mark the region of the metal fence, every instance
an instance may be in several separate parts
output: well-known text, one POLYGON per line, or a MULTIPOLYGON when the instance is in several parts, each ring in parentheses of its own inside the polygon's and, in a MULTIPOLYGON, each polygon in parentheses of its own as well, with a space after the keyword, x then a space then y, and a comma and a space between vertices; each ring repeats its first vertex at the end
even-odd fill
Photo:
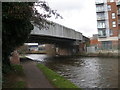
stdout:
POLYGON ((103 52, 118 52, 118 48, 120 50, 119 46, 120 47, 119 45, 118 47, 118 42, 113 42, 115 43, 105 43, 102 45, 96 45, 88 47, 87 48, 87 53, 92 53, 101 52, 105 53, 103 52))
POLYGON ((112 44, 114 45, 108 44, 104 44, 106 45, 102 45, 100 46, 99 44, 98 49, 99 50, 108 50, 109 51, 114 50, 118 50, 118 44, 112 44))

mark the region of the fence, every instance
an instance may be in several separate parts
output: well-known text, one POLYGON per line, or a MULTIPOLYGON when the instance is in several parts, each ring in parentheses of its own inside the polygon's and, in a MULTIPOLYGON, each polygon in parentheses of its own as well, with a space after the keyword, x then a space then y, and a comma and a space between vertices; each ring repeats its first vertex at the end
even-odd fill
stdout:
POLYGON ((97 53, 101 52, 102 53, 107 53, 105 52, 109 53, 107 52, 117 53, 118 51, 119 46, 118 48, 118 42, 114 42, 113 44, 106 44, 100 45, 96 46, 98 45, 94 46, 87 47, 87 53, 97 53))
POLYGON ((118 43, 113 43, 115 44, 103 44, 98 46, 98 50, 108 50, 109 51, 114 50, 118 50, 118 43))

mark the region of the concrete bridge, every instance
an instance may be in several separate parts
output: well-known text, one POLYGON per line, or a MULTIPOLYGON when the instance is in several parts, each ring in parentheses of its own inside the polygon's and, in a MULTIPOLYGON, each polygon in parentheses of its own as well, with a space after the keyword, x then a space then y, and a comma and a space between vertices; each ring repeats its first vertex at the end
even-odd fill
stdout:
POLYGON ((44 29, 40 30, 37 26, 34 26, 34 30, 32 30, 31 34, 27 42, 32 43, 48 44, 54 44, 57 49, 57 51, 61 51, 60 53, 65 53, 65 52, 70 55, 74 53, 77 53, 79 51, 80 47, 79 47, 82 42, 85 42, 89 40, 88 38, 82 35, 83 34, 74 30, 61 25, 56 23, 52 24, 54 25, 49 25, 49 28, 48 29, 44 29), (59 47, 59 50, 58 49, 59 47))

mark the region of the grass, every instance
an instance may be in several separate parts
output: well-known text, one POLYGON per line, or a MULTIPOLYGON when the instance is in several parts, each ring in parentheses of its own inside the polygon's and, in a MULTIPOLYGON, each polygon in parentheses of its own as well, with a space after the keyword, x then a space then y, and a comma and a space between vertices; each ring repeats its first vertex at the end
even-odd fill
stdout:
POLYGON ((17 89, 21 88, 25 88, 26 84, 24 80, 23 79, 24 75, 23 68, 21 65, 17 65, 13 64, 11 65, 12 69, 9 73, 5 74, 4 73, 3 80, 3 88, 19 88, 17 89))
POLYGON ((13 84, 14 89, 15 88, 25 88, 25 82, 23 81, 19 81, 13 84))
POLYGON ((52 84, 53 85, 57 88, 79 88, 77 86, 68 80, 67 80, 62 76, 61 76, 55 72, 48 68, 42 64, 37 64, 37 66, 41 71, 42 69, 42 71, 45 75, 47 78, 52 84))
POLYGON ((17 88, 15 89, 19 88, 17 89, 21 88, 25 88, 26 83, 23 81, 14 81, 16 82, 11 81, 7 81, 6 84, 8 85, 4 85, 3 88, 17 88))
POLYGON ((14 74, 23 75, 24 74, 23 69, 24 68, 20 65, 12 64, 11 66, 13 70, 12 72, 16 73, 14 74))

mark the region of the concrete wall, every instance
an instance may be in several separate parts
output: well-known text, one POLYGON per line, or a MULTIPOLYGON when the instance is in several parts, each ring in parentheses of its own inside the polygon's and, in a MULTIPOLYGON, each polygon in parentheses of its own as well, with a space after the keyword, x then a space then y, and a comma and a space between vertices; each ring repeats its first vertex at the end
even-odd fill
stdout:
POLYGON ((62 48, 60 46, 56 52, 57 55, 65 56, 73 54, 72 53, 72 51, 71 53, 70 48, 64 48, 66 47, 62 48))
POLYGON ((46 54, 52 56, 59 55, 63 56, 70 55, 72 54, 72 50, 69 49, 73 49, 72 48, 68 46, 69 47, 63 46, 57 46, 57 47, 53 44, 45 44, 45 50, 46 54))
POLYGON ((96 48, 93 46, 89 47, 87 47, 87 53, 95 53, 96 52, 96 48))
POLYGON ((54 25, 50 25, 49 28, 50 29, 45 29, 39 30, 39 28, 35 26, 34 25, 34 30, 30 33, 33 35, 44 35, 57 37, 64 38, 73 39, 82 40, 83 36, 81 35, 83 34, 74 30, 63 26, 58 24, 54 23, 54 25))
POLYGON ((45 44, 45 50, 47 54, 47 55, 54 56, 56 55, 55 46, 56 45, 50 44, 45 44))

